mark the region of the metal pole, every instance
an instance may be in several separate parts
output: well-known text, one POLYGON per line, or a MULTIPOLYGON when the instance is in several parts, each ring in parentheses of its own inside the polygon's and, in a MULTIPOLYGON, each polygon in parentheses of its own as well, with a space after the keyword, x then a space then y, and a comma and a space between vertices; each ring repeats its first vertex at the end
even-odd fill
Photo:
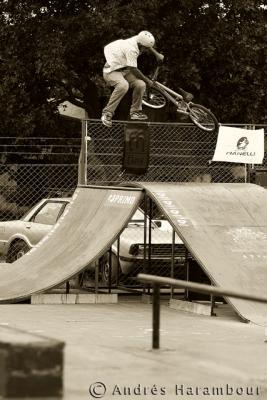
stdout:
MULTIPOLYGON (((148 241, 149 239, 148 246, 148 270, 151 271, 151 248, 152 230, 152 201, 153 200, 149 199, 149 236, 148 241)), ((149 283, 148 290, 148 294, 150 294, 150 285, 149 283)))
MULTIPOLYGON (((174 278, 174 268, 175 246, 175 231, 173 228, 172 233, 172 247, 171 264, 171 278, 174 278)), ((175 287, 171 286, 171 298, 173 298, 174 288, 175 287)))
MULTIPOLYGON (((246 164, 244 165, 245 167, 245 183, 250 183, 251 181, 251 175, 252 171, 254 168, 254 164, 246 164)), ((255 125, 250 125, 245 128, 248 130, 255 130, 255 125)))
POLYGON ((95 294, 98 294, 99 288, 99 260, 98 260, 95 267, 95 294))
POLYGON ((88 136, 88 121, 85 121, 85 164, 84 162, 85 166, 85 185, 87 185, 87 173, 88 157, 88 143, 89 139, 91 142, 91 138, 92 137, 88 136))
POLYGON ((116 279, 116 286, 118 286, 119 282, 120 265, 120 235, 117 240, 117 262, 116 279))
POLYGON ((210 296, 211 304, 211 316, 216 316, 216 313, 214 311, 216 305, 215 300, 215 296, 211 294, 210 296))
MULTIPOLYGON (((189 256, 187 248, 185 252, 186 258, 186 281, 189 281, 189 276, 190 272, 189 270, 190 266, 189 261, 189 256)), ((186 287, 185 292, 185 300, 189 300, 189 291, 186 287)))
POLYGON ((86 120, 83 120, 82 123, 81 145, 81 148, 79 157, 78 184, 80 185, 85 185, 87 182, 87 133, 88 125, 86 120))
MULTIPOLYGON (((144 198, 144 246, 143 263, 143 267, 144 273, 147 273, 147 262, 146 257, 147 253, 146 249, 147 241, 147 197, 145 193, 144 198)), ((146 291, 146 285, 147 287, 146 283, 143 288, 143 293, 147 292, 146 291)))
POLYGON ((111 291, 112 271, 112 250, 110 247, 109 252, 109 262, 108 279, 108 292, 110 295, 111 291))
POLYGON ((153 329, 152 348, 155 349, 159 349, 160 347, 160 285, 158 284, 154 284, 153 287, 153 329))

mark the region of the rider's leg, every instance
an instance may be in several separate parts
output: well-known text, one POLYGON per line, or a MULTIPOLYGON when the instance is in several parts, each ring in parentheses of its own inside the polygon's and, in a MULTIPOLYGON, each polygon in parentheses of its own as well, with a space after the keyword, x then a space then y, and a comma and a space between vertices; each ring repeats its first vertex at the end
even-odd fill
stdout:
POLYGON ((146 85, 144 81, 140 79, 137 79, 132 73, 128 73, 125 77, 125 79, 129 82, 130 88, 134 89, 133 90, 132 105, 131 103, 130 113, 131 119, 137 119, 141 120, 148 119, 146 115, 142 113, 142 100, 146 87, 146 85))
POLYGON ((104 79, 109 86, 113 86, 114 89, 107 104, 103 110, 102 115, 102 121, 105 125, 109 126, 113 125, 112 124, 111 120, 114 113, 120 102, 129 89, 129 83, 125 79, 122 72, 118 71, 114 71, 108 74, 104 73, 103 75, 104 79))

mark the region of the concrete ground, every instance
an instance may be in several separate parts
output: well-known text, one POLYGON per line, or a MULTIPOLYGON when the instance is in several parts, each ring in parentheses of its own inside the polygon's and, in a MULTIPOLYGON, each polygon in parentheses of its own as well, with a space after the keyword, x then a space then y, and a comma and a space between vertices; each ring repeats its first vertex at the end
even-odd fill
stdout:
POLYGON ((161 349, 151 351, 151 305, 142 303, 139 296, 119 296, 119 303, 107 305, 101 304, 79 305, 41 305, 19 304, 0 305, 0 325, 14 327, 60 340, 65 342, 64 400, 81 400, 97 398, 112 399, 204 399, 267 399, 267 338, 265 328, 241 322, 228 305, 222 305, 217 309, 218 317, 195 315, 180 311, 169 309, 166 300, 161 303, 161 349))

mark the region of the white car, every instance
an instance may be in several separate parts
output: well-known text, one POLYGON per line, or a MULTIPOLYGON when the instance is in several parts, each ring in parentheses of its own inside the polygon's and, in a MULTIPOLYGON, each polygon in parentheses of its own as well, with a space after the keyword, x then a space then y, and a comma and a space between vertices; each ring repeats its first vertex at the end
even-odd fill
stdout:
POLYGON ((6 260, 6 262, 13 262, 22 256, 32 248, 47 234, 63 213, 70 201, 70 198, 52 198, 50 199, 44 199, 39 202, 18 220, 0 222, 0 256, 6 260))
MULTIPOLYGON (((115 282, 121 274, 126 275, 135 274, 143 268, 144 264, 144 256, 146 252, 146 264, 147 268, 155 268, 159 270, 170 266, 172 250, 172 230, 170 226, 165 231, 167 221, 164 221, 164 229, 161 228, 161 221, 151 221, 151 246, 149 246, 149 234, 148 230, 149 220, 147 217, 147 230, 146 249, 144 243, 144 214, 142 210, 138 209, 129 223, 122 233, 119 240, 119 258, 118 255, 118 240, 113 244, 111 254, 107 253, 99 259, 99 269, 103 284, 107 284, 111 275, 111 282, 115 282), (111 273, 109 272, 111 263, 111 273)), ((50 230, 67 208, 71 198, 51 198, 41 200, 22 217, 19 220, 0 222, 0 256, 10 263, 21 257, 38 243, 50 230)), ((176 235, 175 242, 175 262, 176 268, 183 268, 185 260, 185 248, 182 242, 176 235)), ((91 265, 87 270, 91 271, 95 269, 95 265, 91 265)))

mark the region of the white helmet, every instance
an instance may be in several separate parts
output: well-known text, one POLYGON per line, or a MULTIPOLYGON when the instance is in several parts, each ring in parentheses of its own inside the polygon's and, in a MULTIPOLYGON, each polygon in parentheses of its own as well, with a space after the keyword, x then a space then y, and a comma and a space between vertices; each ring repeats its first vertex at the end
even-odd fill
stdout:
POLYGON ((141 31, 137 36, 137 42, 145 47, 149 47, 147 48, 153 47, 155 43, 155 39, 153 35, 150 32, 146 31, 141 31))

